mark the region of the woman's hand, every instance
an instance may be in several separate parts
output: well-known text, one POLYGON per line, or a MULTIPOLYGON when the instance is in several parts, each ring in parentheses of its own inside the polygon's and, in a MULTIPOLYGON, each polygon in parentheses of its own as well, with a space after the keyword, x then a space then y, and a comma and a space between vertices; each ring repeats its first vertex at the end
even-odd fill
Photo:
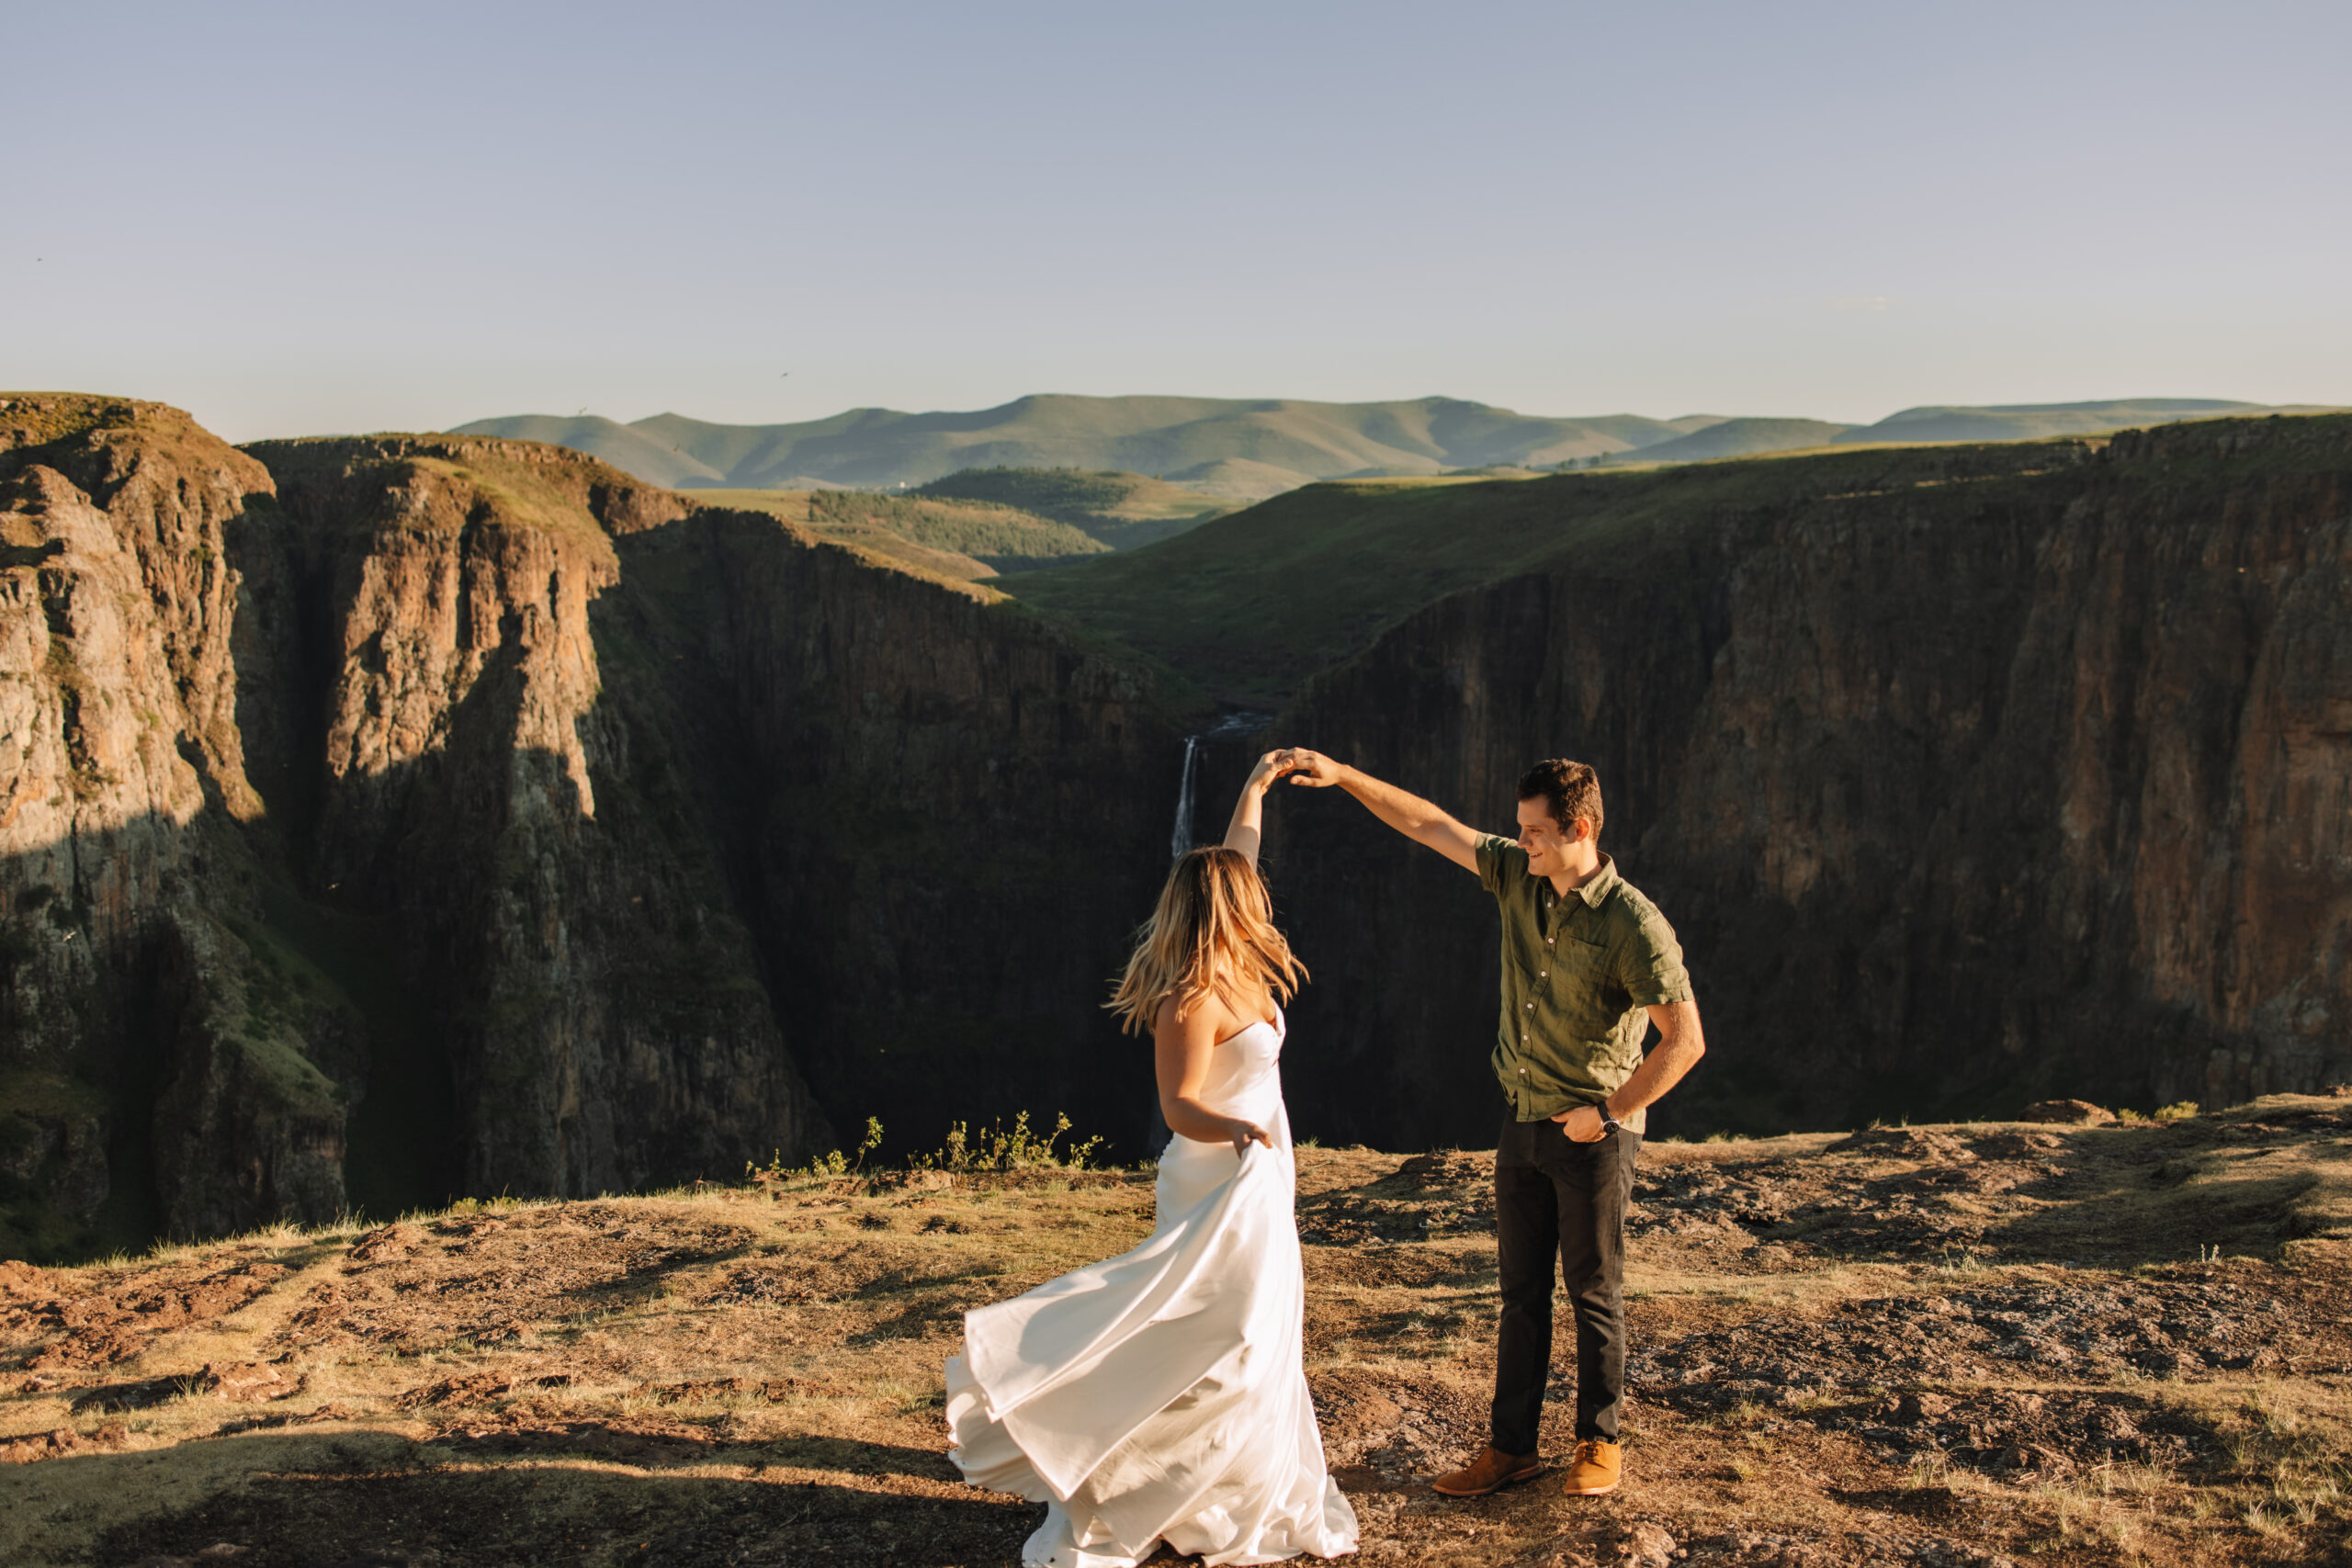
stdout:
POLYGON ((1306 748, 1291 748, 1274 754, 1282 762, 1282 773, 1289 775, 1293 784, 1309 787, 1328 787, 1341 781, 1342 766, 1327 756, 1306 748))
POLYGON ((1262 834, 1263 800, 1272 784, 1296 767, 1288 751, 1275 750, 1261 755, 1241 789, 1223 842, 1225 847, 1245 855, 1255 865, 1262 834))
POLYGON ((1245 784, 1245 788, 1261 794, 1286 773, 1295 771, 1297 764, 1290 760, 1290 752, 1278 750, 1265 753, 1258 761, 1245 784))
POLYGON ((1253 1141, 1272 1147, 1270 1133, 1251 1121, 1224 1115, 1201 1102, 1200 1096, 1208 1081, 1220 1025, 1238 1025, 1242 1022, 1215 996, 1194 997, 1193 1007, 1180 1017, 1178 1000, 1172 997, 1162 1001, 1154 1019, 1155 1065, 1163 1117, 1173 1134, 1208 1146, 1229 1141, 1239 1158, 1253 1141))

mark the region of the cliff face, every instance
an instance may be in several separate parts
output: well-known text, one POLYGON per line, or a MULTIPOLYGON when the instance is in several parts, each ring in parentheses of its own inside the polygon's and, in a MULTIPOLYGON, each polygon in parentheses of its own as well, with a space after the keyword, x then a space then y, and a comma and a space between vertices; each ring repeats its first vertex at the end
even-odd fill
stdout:
POLYGON ((342 1201, 342 1090, 303 1047, 306 1030, 332 1037, 350 1029, 333 997, 292 993, 266 941, 248 941, 255 868, 247 831, 263 809, 243 772, 232 649, 237 588, 232 540, 272 495, 268 474, 167 408, 56 395, 10 399, 0 409, 0 1189, 15 1246, 66 1247, 76 1235, 225 1230, 275 1217, 330 1219, 342 1201))
MULTIPOLYGON (((1714 1054, 1660 1118, 1662 1127, 1847 1125, 1857 1118, 2003 1110, 2054 1091, 2134 1101, 2226 1100, 2352 1076, 2352 859, 2346 780, 2352 775, 2352 421, 2265 421, 2173 428, 2056 452, 2043 468, 1949 482, 1890 482, 1885 455, 1812 464, 1810 488, 1437 603, 1315 684, 1274 733, 1322 747, 1508 832, 1517 773, 1537 756, 1574 755, 1600 768, 1610 815, 1603 842, 1680 930, 1714 1054)), ((1286 912, 1322 983, 1297 1010, 1300 1032, 1329 1031, 1385 1091, 1301 1091, 1320 1125, 1380 1143, 1479 1137, 1495 1115, 1484 1069, 1495 986, 1490 904, 1471 878, 1380 830, 1343 801, 1288 800, 1274 840, 1286 912)))
POLYGON ((1 1202, 10 1204, 7 1250, 44 1252, 439 1201, 457 1192, 590 1194, 738 1172, 746 1159, 804 1158, 834 1142, 811 1077, 849 1121, 878 1111, 899 1141, 939 1138, 950 1120, 1059 1111, 1139 1146, 1149 1096, 1148 1054, 1119 1043, 1091 1005, 1156 881, 1175 779, 1154 762, 1174 744, 1143 677, 1069 643, 993 593, 895 572, 767 516, 707 510, 560 450, 477 439, 391 437, 223 446, 172 410, 96 399, 27 399, 9 406, 0 527, 0 744, 11 793, 0 811, 1 1202))
POLYGON ((279 478, 297 613, 274 640, 292 671, 277 689, 317 682, 317 708, 284 726, 317 774, 301 862, 308 888, 339 913, 383 922, 400 984, 428 1001, 424 1019, 381 1065, 409 1087, 410 1102, 383 1134, 437 1147, 449 1168, 409 1171, 464 1191, 590 1193, 730 1170, 753 1153, 800 1149, 825 1134, 762 984, 751 931, 716 869, 720 851, 701 817, 650 809, 640 782, 675 773, 677 745, 658 692, 606 679, 589 606, 618 583, 619 565, 607 530, 683 514, 684 503, 559 453, 497 443, 400 438, 262 445, 254 451, 279 478))
POLYGON ((620 539, 625 590, 610 599, 614 637, 629 637, 670 679, 681 712, 702 705, 729 745, 706 745, 700 773, 721 786, 751 852, 737 872, 754 905, 770 980, 793 1024, 796 1056, 838 1122, 878 1114, 896 1146, 935 1146, 951 1123, 1067 1112, 1082 1133, 1106 1134, 1129 1156, 1142 1153, 1154 1094, 1148 1045, 1122 1038, 1098 1008, 1165 871, 1180 740, 1150 683, 1132 664, 1079 648, 1001 596, 875 570, 849 552, 751 513, 709 512, 620 539))

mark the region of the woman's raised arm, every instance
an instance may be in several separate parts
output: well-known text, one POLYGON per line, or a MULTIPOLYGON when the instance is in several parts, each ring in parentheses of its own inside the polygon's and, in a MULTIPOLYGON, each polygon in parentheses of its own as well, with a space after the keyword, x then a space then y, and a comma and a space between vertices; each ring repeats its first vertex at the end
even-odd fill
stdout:
POLYGON ((1265 795, 1271 784, 1294 769, 1285 753, 1278 750, 1263 754, 1245 782, 1223 841, 1223 847, 1241 853, 1255 865, 1261 840, 1262 807, 1265 795))

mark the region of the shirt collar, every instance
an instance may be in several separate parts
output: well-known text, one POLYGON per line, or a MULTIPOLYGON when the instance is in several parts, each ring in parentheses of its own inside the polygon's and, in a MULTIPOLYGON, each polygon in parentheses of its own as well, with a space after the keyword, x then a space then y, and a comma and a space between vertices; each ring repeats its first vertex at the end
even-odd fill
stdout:
POLYGON ((1612 857, 1604 852, 1600 854, 1600 868, 1597 874, 1575 891, 1589 908, 1597 908, 1620 880, 1612 857))

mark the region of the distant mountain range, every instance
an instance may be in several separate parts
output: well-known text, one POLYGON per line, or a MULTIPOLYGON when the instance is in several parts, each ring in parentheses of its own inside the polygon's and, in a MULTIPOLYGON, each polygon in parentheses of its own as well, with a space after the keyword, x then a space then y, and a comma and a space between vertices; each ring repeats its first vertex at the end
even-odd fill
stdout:
POLYGON ((1498 465, 1544 467, 1669 441, 1718 422, 1713 415, 1666 421, 1625 414, 1574 419, 1535 417, 1452 398, 1347 404, 1295 400, 1037 395, 981 412, 914 413, 869 408, 803 423, 754 426, 720 425, 667 413, 626 424, 597 417, 518 416, 476 421, 458 432, 545 441, 589 453, 649 481, 683 489, 916 486, 964 469, 999 467, 1128 471, 1168 479, 1191 490, 1242 501, 1261 499, 1320 479, 1438 474, 1447 469, 1498 465))
POLYGON ((1536 416, 1448 397, 1354 404, 1272 400, 1036 395, 978 412, 911 413, 884 409, 856 409, 819 421, 767 425, 724 425, 667 413, 628 423, 595 416, 517 415, 473 421, 455 432, 543 441, 591 454, 648 481, 676 489, 806 489, 919 486, 962 470, 1000 467, 1131 471, 1169 480, 1192 491, 1247 502, 1321 479, 1440 474, 1452 469, 1697 461, 1861 441, 1908 445, 2032 438, 2170 423, 2188 418, 2310 411, 2201 399, 2132 399, 2064 404, 1910 408, 1867 426, 1794 419, 1688 415, 1669 420, 1626 414, 1566 418, 1536 416))

